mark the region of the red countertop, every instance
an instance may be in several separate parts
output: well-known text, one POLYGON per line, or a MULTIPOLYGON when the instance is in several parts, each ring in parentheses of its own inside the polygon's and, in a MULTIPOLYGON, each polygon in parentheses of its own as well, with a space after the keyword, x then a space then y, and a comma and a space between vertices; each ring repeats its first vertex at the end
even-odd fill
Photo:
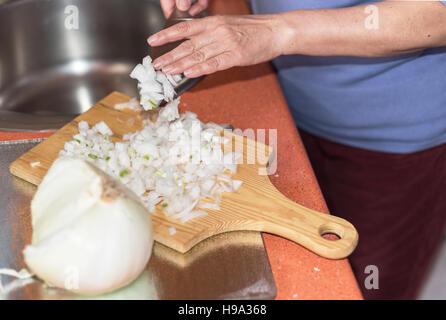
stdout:
MULTIPOLYGON (((328 213, 326 205, 283 95, 274 71, 269 64, 261 64, 251 67, 235 68, 208 76, 191 90, 182 96, 181 111, 189 110, 198 114, 200 119, 205 122, 228 123, 242 130, 249 128, 255 129, 277 129, 277 172, 270 176, 272 182, 279 190, 291 199, 309 208, 328 213)), ((363 299, 347 259, 334 261, 322 258, 294 243, 270 234, 263 234, 264 240, 278 291, 276 299, 363 299)), ((242 0, 213 0, 211 4, 210 13, 229 14, 247 14, 249 10, 247 3, 242 0)), ((50 136, 52 132, 38 133, 22 133, 0 132, 0 140, 16 140, 50 136)))

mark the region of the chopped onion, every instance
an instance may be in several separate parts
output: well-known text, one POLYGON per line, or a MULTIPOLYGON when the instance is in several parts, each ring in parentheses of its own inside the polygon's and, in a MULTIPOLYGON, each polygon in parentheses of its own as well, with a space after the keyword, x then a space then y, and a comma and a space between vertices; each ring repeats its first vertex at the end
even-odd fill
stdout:
POLYGON ((171 226, 171 227, 168 228, 170 236, 171 235, 177 234, 176 233, 176 228, 171 226))
MULTIPOLYGON (((155 71, 150 56, 147 56, 143 59, 142 64, 138 64, 133 70, 130 75, 130 77, 137 80, 140 96, 140 103, 144 110, 151 110, 157 108, 161 101, 172 102, 175 95, 174 85, 175 87, 181 79, 181 76, 177 75, 174 76, 166 75, 160 71, 155 71)), ((118 109, 123 107, 121 104, 118 109)))
POLYGON ((193 211, 189 214, 187 216, 183 216, 181 219, 182 224, 183 223, 200 216, 204 216, 207 215, 207 212, 202 210, 196 210, 194 211, 193 211))
POLYGON ((61 155, 78 157, 93 163, 108 174, 119 180, 132 190, 139 197, 150 212, 155 213, 157 205, 168 216, 183 222, 204 215, 205 212, 197 208, 219 210, 223 192, 233 192, 239 188, 242 182, 238 180, 231 180, 231 174, 237 170, 237 160, 240 156, 240 152, 231 152, 223 154, 221 130, 214 125, 207 125, 198 120, 196 114, 190 112, 180 115, 178 112, 179 98, 170 102, 159 111, 157 119, 145 119, 143 130, 123 135, 123 141, 114 143, 110 138, 113 134, 103 121, 90 128, 84 120, 79 123, 79 134, 73 135, 74 140, 66 143, 61 155))
POLYGON ((232 180, 233 191, 234 189, 235 191, 239 189, 243 182, 240 180, 232 180))
POLYGON ((118 110, 125 110, 125 109, 138 112, 143 110, 139 102, 136 98, 133 98, 127 102, 119 103, 114 105, 114 108, 118 110))
POLYGON ((19 287, 22 287, 28 283, 30 283, 28 281, 24 282, 20 280, 30 280, 33 276, 29 271, 25 269, 21 269, 20 271, 17 271, 13 269, 5 268, 0 268, 0 276, 4 275, 15 278, 20 281, 14 281, 5 286, 4 287, 1 280, 0 283, 0 300, 4 298, 8 295, 8 293, 19 287))

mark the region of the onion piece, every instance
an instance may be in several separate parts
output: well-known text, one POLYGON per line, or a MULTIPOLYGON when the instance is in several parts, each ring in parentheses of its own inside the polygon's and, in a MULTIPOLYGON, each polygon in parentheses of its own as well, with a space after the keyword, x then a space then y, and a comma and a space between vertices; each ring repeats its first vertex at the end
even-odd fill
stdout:
POLYGON ((182 79, 177 76, 166 75, 160 71, 155 71, 152 64, 152 60, 150 56, 146 56, 141 64, 136 65, 132 71, 130 77, 137 80, 140 96, 140 103, 144 110, 151 110, 157 108, 161 101, 171 102, 174 98, 175 94, 174 86, 182 79))
POLYGON ((168 228, 169 234, 172 235, 176 234, 176 228, 172 226, 168 228))
POLYGON ((136 98, 132 98, 132 99, 126 102, 120 103, 114 105, 114 109, 119 110, 129 110, 137 112, 139 112, 143 110, 139 102, 136 98))
POLYGON ((194 211, 193 211, 189 214, 188 215, 181 218, 181 222, 184 223, 190 220, 198 217, 207 215, 208 213, 206 211, 202 210, 196 210, 194 211))
POLYGON ((243 183, 243 181, 239 180, 232 180, 232 182, 233 190, 235 191, 239 189, 243 183))
POLYGON ((29 283, 33 282, 33 274, 26 269, 21 269, 19 272, 13 269, 5 268, 0 268, 0 276, 4 275, 15 278, 17 279, 9 283, 5 287, 0 280, 0 299, 6 298, 9 293, 14 290, 18 288, 23 287, 29 283))
POLYGON ((39 186, 31 204, 33 233, 32 243, 23 250, 25 261, 30 270, 49 285, 84 294, 97 294, 114 290, 126 285, 135 279, 146 266, 150 256, 153 243, 153 231, 150 215, 135 195, 118 181, 112 178, 90 163, 80 159, 64 157, 55 161, 39 186))

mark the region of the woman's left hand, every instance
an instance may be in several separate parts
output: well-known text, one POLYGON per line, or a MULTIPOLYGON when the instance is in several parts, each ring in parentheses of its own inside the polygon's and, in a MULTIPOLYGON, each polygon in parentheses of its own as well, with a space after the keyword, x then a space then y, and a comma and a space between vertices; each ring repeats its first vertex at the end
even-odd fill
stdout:
POLYGON ((282 54, 289 38, 290 32, 283 21, 280 15, 250 15, 248 16, 214 16, 182 22, 159 32, 148 38, 148 43, 152 46, 159 46, 170 42, 188 39, 173 50, 154 60, 153 64, 155 68, 169 74, 177 74, 184 73, 187 77, 192 78, 237 66, 252 65, 270 60, 282 54))

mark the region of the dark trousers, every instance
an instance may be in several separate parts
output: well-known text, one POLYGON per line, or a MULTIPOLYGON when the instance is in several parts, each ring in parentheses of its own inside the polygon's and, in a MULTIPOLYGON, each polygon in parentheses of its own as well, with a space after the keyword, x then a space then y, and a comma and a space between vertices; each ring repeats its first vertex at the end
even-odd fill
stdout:
POLYGON ((365 299, 415 299, 442 238, 446 220, 446 144, 411 154, 392 154, 365 150, 331 142, 300 130, 301 136, 331 214, 347 219, 357 228, 359 235, 359 243, 357 249, 349 258, 365 299), (379 276, 379 289, 366 289, 364 285, 365 278, 369 275, 364 272, 368 265, 378 266, 379 276))

